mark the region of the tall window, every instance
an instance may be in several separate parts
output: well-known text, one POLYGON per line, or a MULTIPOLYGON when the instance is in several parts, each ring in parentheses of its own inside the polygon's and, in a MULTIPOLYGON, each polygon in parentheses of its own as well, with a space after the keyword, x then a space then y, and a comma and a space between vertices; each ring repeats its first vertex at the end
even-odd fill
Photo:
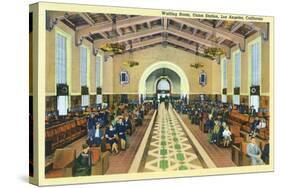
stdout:
MULTIPOLYGON (((234 86, 236 88, 240 88, 241 86, 241 52, 239 51, 235 53, 233 57, 234 57, 234 86)), ((235 104, 239 105, 240 103, 240 95, 235 95, 234 93, 233 98, 233 104, 235 104)))
MULTIPOLYGON (((56 74, 56 83, 59 84, 66 84, 67 82, 67 52, 66 37, 65 37, 62 35, 57 33, 55 37, 55 54, 56 74)), ((68 96, 58 96, 57 99, 57 108, 59 115, 67 115, 68 100, 68 96)))
MULTIPOLYGON (((224 58, 222 62, 222 84, 223 88, 227 88, 227 60, 224 58)), ((227 102, 227 96, 226 94, 222 94, 222 102, 225 103, 227 102)))
MULTIPOLYGON (((260 86, 261 72, 260 68, 261 64, 260 54, 261 52, 261 44, 259 39, 258 41, 250 45, 250 49, 251 61, 250 60, 251 68, 251 86, 260 86)), ((256 110, 257 111, 258 111, 259 105, 259 96, 257 95, 251 95, 250 98, 250 105, 253 105, 256 110)))
MULTIPOLYGON (((88 69, 87 65, 88 59, 87 48, 83 47, 80 47, 80 82, 81 86, 86 86, 88 85, 87 80, 87 79, 88 73, 87 75, 88 69)), ((81 100, 82 106, 88 106, 89 104, 89 95, 82 95, 81 100)))

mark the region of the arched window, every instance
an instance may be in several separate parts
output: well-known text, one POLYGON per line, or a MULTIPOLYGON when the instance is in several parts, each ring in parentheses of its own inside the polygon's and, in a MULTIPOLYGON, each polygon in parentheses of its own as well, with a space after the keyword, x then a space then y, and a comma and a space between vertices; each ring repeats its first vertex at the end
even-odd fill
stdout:
POLYGON ((158 90, 170 90, 170 84, 168 80, 166 79, 162 79, 158 82, 157 89, 158 90))

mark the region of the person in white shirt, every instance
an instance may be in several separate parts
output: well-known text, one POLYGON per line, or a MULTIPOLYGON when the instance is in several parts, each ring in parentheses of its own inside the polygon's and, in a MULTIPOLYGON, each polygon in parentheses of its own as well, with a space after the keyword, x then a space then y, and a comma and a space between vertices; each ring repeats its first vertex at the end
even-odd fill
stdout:
POLYGON ((257 128, 258 130, 262 128, 266 128, 266 122, 264 118, 262 119, 261 120, 258 125, 257 128))
POLYGON ((225 129, 222 134, 223 134, 224 142, 224 147, 228 147, 231 140, 232 140, 231 137, 231 133, 232 135, 231 131, 230 131, 228 126, 226 126, 225 129))

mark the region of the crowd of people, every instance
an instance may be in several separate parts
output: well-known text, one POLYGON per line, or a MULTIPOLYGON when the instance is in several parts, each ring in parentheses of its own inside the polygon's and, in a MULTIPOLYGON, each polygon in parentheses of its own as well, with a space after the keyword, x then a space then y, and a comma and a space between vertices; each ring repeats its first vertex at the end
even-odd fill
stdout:
POLYGON ((135 125, 138 126, 142 125, 144 117, 145 106, 141 104, 140 105, 134 104, 121 104, 117 106, 113 106, 110 110, 103 110, 99 112, 97 111, 90 114, 87 125, 88 133, 87 137, 89 146, 93 145, 96 147, 109 148, 110 146, 110 151, 118 155, 120 149, 125 150, 128 142, 129 137, 132 133, 132 122, 134 121, 135 125), (119 141, 121 148, 117 148, 119 141), (102 142, 104 139, 106 142, 102 142))
POLYGON ((91 173, 92 160, 90 159, 93 157, 90 151, 90 147, 100 147, 101 151, 105 151, 109 150, 112 154, 117 155, 121 150, 125 151, 129 145, 129 136, 131 136, 133 132, 133 124, 136 126, 142 126, 144 118, 145 110, 149 111, 151 108, 151 104, 148 103, 144 104, 121 104, 112 106, 110 109, 103 109, 99 110, 91 109, 88 119, 87 124, 87 142, 82 144, 82 150, 75 163, 75 176, 79 176, 90 175, 91 173))
POLYGON ((209 101, 194 101, 186 104, 182 101, 178 101, 172 106, 180 113, 187 114, 192 124, 198 125, 201 123, 203 123, 208 132, 208 139, 209 143, 214 144, 225 147, 229 147, 232 141, 232 133, 230 130, 230 126, 227 124, 230 113, 234 108, 238 110, 241 114, 247 114, 251 117, 255 118, 251 125, 251 131, 249 134, 250 142, 247 146, 247 154, 251 159, 251 164, 254 165, 260 164, 264 164, 264 160, 269 156, 269 145, 268 140, 265 140, 265 144, 261 151, 260 147, 256 143, 256 137, 259 132, 259 130, 266 127, 266 121, 264 117, 258 117, 254 106, 249 107, 243 103, 240 105, 233 106, 232 104, 227 104, 219 102, 209 101))

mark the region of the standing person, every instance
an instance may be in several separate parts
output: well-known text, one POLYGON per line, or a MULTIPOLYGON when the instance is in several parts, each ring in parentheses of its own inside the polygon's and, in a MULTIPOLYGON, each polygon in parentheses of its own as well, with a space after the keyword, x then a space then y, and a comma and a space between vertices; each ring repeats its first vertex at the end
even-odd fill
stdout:
POLYGON ((213 115, 209 114, 208 120, 207 120, 205 125, 208 131, 208 142, 211 143, 212 143, 212 133, 214 125, 214 120, 213 122, 212 116, 213 115))
POLYGON ((222 134, 224 139, 224 147, 228 147, 230 142, 231 142, 231 133, 232 135, 231 131, 230 131, 228 126, 225 126, 225 128, 222 134))
POLYGON ((251 144, 250 142, 247 146, 247 155, 249 155, 251 159, 251 164, 254 165, 260 165, 264 164, 263 160, 261 158, 262 153, 259 147, 257 146, 255 137, 251 137, 251 144))
POLYGON ((74 172, 74 176, 87 176, 91 175, 92 160, 92 156, 90 151, 89 150, 89 146, 87 144, 83 144, 82 147, 82 151, 79 155, 75 162, 74 172))
POLYGON ((88 140, 90 147, 92 144, 94 139, 94 135, 96 123, 96 121, 94 113, 91 113, 90 118, 89 118, 87 123, 88 135, 88 140))
POLYGON ((118 144, 117 138, 117 134, 116 130, 111 123, 108 128, 107 127, 105 135, 107 144, 111 145, 110 146, 110 151, 113 153, 117 154, 119 153, 117 144, 118 144))
POLYGON ((219 142, 218 141, 218 138, 220 129, 219 122, 220 121, 216 120, 215 123, 212 133, 212 141, 210 142, 215 143, 219 142))
POLYGON ((128 115, 126 115, 123 122, 126 128, 126 130, 129 130, 129 135, 133 134, 132 133, 132 125, 131 120, 130 120, 128 115))
POLYGON ((96 128, 94 132, 94 136, 93 143, 96 147, 99 147, 101 145, 103 137, 103 132, 102 132, 100 123, 98 122, 96 126, 96 128))
POLYGON ((124 150, 126 149, 126 128, 121 117, 119 117, 119 119, 116 125, 116 127, 117 133, 121 143, 121 149, 124 150))

